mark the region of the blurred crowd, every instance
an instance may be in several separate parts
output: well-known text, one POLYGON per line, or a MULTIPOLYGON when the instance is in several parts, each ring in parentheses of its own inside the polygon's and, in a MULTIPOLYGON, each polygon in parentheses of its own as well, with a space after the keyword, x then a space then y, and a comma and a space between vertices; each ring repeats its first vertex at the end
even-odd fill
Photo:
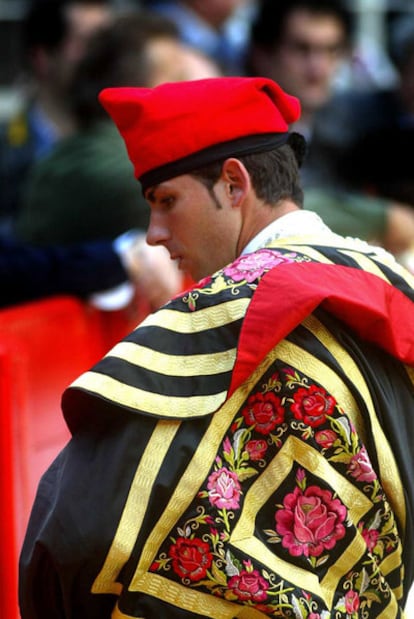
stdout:
POLYGON ((301 99, 302 119, 291 129, 305 136, 308 148, 302 170, 306 208, 318 212, 334 231, 382 245, 414 272, 414 177, 410 162, 409 147, 414 126, 414 10, 387 15, 386 46, 379 51, 389 71, 378 76, 372 56, 358 45, 356 15, 347 1, 333 0, 151 0, 120 2, 105 0, 36 0, 28 5, 21 27, 21 46, 24 59, 23 75, 18 76, 20 104, 0 126, 0 271, 4 283, 0 306, 58 293, 75 294, 105 308, 117 307, 143 296, 154 310, 188 284, 163 248, 146 245, 145 234, 149 213, 120 137, 96 98, 100 90, 108 86, 152 87, 160 83, 226 75, 266 76, 276 80, 285 90, 301 99))

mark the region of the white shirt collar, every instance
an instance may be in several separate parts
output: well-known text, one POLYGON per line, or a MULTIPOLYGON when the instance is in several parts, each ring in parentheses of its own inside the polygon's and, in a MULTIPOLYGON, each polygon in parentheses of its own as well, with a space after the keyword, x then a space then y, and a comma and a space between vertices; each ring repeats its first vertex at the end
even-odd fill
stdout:
POLYGON ((322 232, 333 234, 329 227, 325 225, 321 218, 315 212, 299 209, 286 214, 275 220, 259 232, 243 249, 242 254, 251 253, 265 246, 273 240, 287 237, 313 234, 322 232))

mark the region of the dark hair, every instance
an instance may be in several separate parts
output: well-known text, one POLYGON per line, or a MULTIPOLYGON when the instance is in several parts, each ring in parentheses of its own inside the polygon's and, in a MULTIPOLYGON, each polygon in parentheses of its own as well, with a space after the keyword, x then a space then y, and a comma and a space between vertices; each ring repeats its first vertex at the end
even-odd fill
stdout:
POLYGON ((345 6, 341 0, 259 0, 256 15, 251 27, 251 42, 255 45, 266 48, 275 48, 281 40, 283 36, 287 19, 291 13, 299 9, 304 9, 312 14, 329 15, 334 17, 340 21, 343 26, 345 37, 349 43, 353 30, 353 21, 351 13, 345 6))
MULTIPOLYGON (((291 199, 297 206, 302 207, 304 198, 299 175, 299 168, 304 155, 304 139, 298 134, 291 133, 287 144, 269 151, 237 157, 246 168, 251 178, 253 188, 258 198, 269 204, 276 205, 281 199, 291 199)), ((203 183, 210 192, 220 176, 224 161, 222 160, 191 172, 191 174, 203 183)))
POLYGON ((75 73, 69 94, 71 107, 80 126, 87 127, 97 120, 108 117, 98 100, 98 95, 101 90, 107 87, 132 86, 139 87, 145 87, 148 83, 151 67, 146 56, 147 43, 155 38, 162 37, 178 38, 177 26, 165 17, 145 11, 131 11, 119 15, 111 24, 95 33, 91 39, 86 54, 79 64, 75 73))
POLYGON ((63 41, 67 33, 68 26, 67 15, 67 7, 73 4, 88 5, 95 5, 110 6, 109 0, 32 0, 24 18, 22 26, 22 41, 27 53, 35 47, 39 46, 51 52, 57 50, 63 41))

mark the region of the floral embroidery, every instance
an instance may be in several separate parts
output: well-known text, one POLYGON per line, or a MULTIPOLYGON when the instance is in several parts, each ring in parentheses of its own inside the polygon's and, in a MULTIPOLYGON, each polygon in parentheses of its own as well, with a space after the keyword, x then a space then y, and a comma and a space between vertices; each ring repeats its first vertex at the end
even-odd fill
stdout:
POLYGON ((209 500, 211 504, 219 509, 238 509, 241 489, 238 479, 236 474, 225 468, 221 468, 217 471, 214 471, 210 476, 207 484, 209 500))
POLYGON ((317 486, 309 486, 304 491, 298 487, 286 496, 283 503, 284 507, 275 513, 276 529, 282 539, 282 545, 293 556, 319 557, 324 551, 334 548, 338 540, 342 539, 345 534, 345 520, 347 513, 345 506, 327 490, 323 490, 317 486))
POLYGON ((371 464, 365 447, 362 447, 358 452, 351 457, 350 462, 348 468, 350 475, 359 481, 364 481, 371 482, 376 479, 376 475, 373 469, 371 464))
POLYGON ((294 402, 290 407, 296 419, 302 420, 313 428, 319 426, 325 422, 326 416, 332 414, 335 405, 335 401, 332 397, 328 395, 324 389, 312 384, 309 388, 300 388, 294 395, 294 402))
POLYGON ((223 269, 223 273, 235 282, 244 282, 251 283, 262 276, 264 272, 282 263, 292 263, 296 254, 290 254, 284 255, 278 250, 262 249, 250 254, 243 255, 230 265, 223 269))
POLYGON ((250 254, 242 255, 231 264, 225 267, 214 275, 205 278, 199 282, 182 297, 182 301, 187 305, 190 311, 195 311, 200 296, 210 296, 214 294, 224 293, 228 292, 233 295, 238 295, 244 287, 249 293, 256 288, 262 276, 272 268, 281 264, 287 264, 295 262, 311 261, 308 257, 300 255, 295 252, 264 248, 250 254))
POLYGON ((250 600, 256 602, 261 602, 267 600, 267 591, 269 587, 268 583, 261 576, 257 570, 243 570, 238 574, 231 577, 228 582, 228 587, 236 596, 239 600, 243 601, 250 600))
POLYGON ((178 538, 177 542, 171 546, 169 554, 172 558, 172 563, 174 571, 183 579, 189 578, 192 581, 198 581, 205 577, 208 569, 212 562, 212 558, 209 545, 201 540, 196 538, 192 539, 182 538, 178 538))
POLYGON ((271 392, 263 394, 260 393, 249 398, 247 406, 242 413, 247 424, 255 429, 259 433, 265 435, 269 434, 276 426, 283 422, 284 418, 284 408, 281 404, 280 398, 271 392))
POLYGON ((366 451, 347 415, 327 391, 292 367, 275 362, 249 396, 231 423, 211 468, 189 510, 159 550, 150 570, 234 603, 252 606, 269 617, 291 617, 295 619, 352 619, 380 615, 392 595, 379 567, 388 554, 395 553, 399 546, 399 537, 394 517, 366 451), (361 557, 350 555, 350 569, 338 578, 336 593, 330 607, 312 591, 306 591, 281 577, 256 558, 244 554, 232 540, 232 531, 243 514, 244 502, 250 488, 276 457, 289 436, 295 436, 303 445, 312 448, 309 470, 302 464, 296 463, 286 469, 286 479, 274 479, 275 489, 258 509, 255 519, 255 534, 280 560, 316 574, 320 582, 332 567, 335 574, 338 557, 344 557, 351 542, 359 535, 367 550, 361 557), (350 509, 325 479, 312 470, 315 450, 341 475, 367 497, 367 505, 372 505, 359 522, 351 522, 350 509))

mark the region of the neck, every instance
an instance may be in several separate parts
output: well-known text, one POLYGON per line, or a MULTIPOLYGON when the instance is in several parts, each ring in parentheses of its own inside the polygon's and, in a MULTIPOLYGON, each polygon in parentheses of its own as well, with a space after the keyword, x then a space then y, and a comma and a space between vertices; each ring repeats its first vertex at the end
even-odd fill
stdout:
POLYGON ((294 211, 300 210, 298 206, 291 200, 282 200, 276 205, 272 205, 260 203, 250 210, 246 209, 246 216, 243 221, 242 227, 237 244, 237 255, 240 255, 243 250, 253 238, 263 230, 267 226, 274 221, 287 214, 294 211))

